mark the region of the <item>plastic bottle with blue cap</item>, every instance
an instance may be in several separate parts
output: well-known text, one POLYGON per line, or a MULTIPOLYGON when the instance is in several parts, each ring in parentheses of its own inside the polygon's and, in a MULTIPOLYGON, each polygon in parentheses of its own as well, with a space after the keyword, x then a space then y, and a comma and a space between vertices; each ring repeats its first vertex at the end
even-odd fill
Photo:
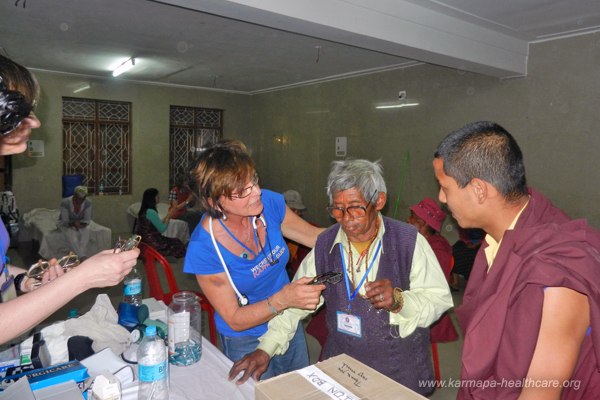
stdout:
POLYGON ((157 336, 156 326, 146 326, 145 335, 140 344, 137 351, 138 373, 139 381, 138 396, 138 400, 169 400, 169 372, 167 350, 163 339, 157 336))

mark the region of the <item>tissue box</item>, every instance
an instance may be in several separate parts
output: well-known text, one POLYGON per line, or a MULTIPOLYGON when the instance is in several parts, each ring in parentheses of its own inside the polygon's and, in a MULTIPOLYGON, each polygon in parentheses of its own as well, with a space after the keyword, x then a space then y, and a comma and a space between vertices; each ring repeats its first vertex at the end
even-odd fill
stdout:
POLYGON ((167 311, 168 307, 166 305, 163 301, 159 301, 154 298, 147 298, 142 300, 142 304, 144 304, 148 307, 149 313, 149 319, 155 320, 159 320, 167 323, 167 311))
POLYGON ((89 376, 87 372, 87 368, 81 365, 79 361, 70 361, 70 362, 59 364, 44 368, 31 370, 23 373, 5 377, 0 383, 1 388, 5 388, 12 383, 25 376, 28 378, 32 390, 36 390, 61 383, 71 380, 75 381, 83 391, 85 381, 89 376))
POLYGON ((255 400, 274 400, 278 399, 295 400, 309 399, 314 400, 329 400, 333 398, 348 400, 370 399, 387 400, 421 400, 426 398, 385 376, 344 353, 303 369, 280 375, 257 383, 255 387, 255 400))

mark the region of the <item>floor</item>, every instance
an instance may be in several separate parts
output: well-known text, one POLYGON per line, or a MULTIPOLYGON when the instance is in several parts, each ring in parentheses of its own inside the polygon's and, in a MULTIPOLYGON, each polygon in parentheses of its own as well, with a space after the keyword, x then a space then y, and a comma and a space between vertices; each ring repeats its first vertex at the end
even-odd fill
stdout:
MULTIPOLYGON (((117 308, 122 296, 122 286, 118 285, 114 287, 90 290, 76 298, 47 318, 41 325, 47 325, 60 320, 66 319, 71 310, 77 310, 78 315, 83 315, 92 307, 98 294, 104 293, 108 294, 113 305, 117 308)), ((460 367, 460 357, 462 342, 462 337, 458 341, 438 344, 441 377, 442 381, 455 380, 459 379, 460 367)), ((9 249, 8 254, 12 264, 26 267, 37 261, 35 242, 20 242, 17 247, 9 249)), ((198 290, 197 282, 193 276, 183 273, 183 259, 169 259, 177 280, 180 290, 198 290)), ((457 388, 438 388, 429 398, 435 400, 447 400, 456 398, 457 388)), ((320 345, 313 337, 307 335, 309 355, 312 363, 317 361, 320 350, 320 345)), ((454 302, 457 306, 462 301, 462 290, 453 294, 454 302)), ((452 310, 450 314, 457 327, 458 325, 452 310)), ((145 287, 145 297, 148 297, 147 287, 145 287)), ((141 262, 138 262, 138 267, 143 268, 141 262)))

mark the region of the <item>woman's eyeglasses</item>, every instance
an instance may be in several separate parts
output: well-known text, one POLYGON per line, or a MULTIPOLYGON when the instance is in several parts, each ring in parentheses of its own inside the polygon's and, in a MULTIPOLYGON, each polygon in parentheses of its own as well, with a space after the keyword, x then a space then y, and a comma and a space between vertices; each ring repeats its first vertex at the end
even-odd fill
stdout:
MULTIPOLYGON (((50 267, 50 262, 43 260, 41 260, 36 263, 30 266, 27 272, 27 277, 35 279, 36 281, 33 286, 37 286, 41 285, 42 276, 50 267)), ((57 265, 61 267, 65 273, 69 271, 79 265, 81 261, 78 256, 73 253, 69 253, 69 254, 61 258, 57 261, 57 265)))
POLYGON ((335 219, 342 219, 346 211, 351 217, 355 218, 359 218, 365 216, 368 208, 370 206, 373 199, 377 191, 375 191, 365 206, 350 206, 345 208, 341 207, 337 207, 331 206, 327 207, 326 209, 331 217, 335 219))
POLYGON ((235 199, 242 199, 248 197, 252 192, 253 188, 257 185, 259 181, 259 177, 258 174, 254 174, 251 180, 251 185, 246 187, 242 189, 239 193, 230 195, 230 198, 235 199))

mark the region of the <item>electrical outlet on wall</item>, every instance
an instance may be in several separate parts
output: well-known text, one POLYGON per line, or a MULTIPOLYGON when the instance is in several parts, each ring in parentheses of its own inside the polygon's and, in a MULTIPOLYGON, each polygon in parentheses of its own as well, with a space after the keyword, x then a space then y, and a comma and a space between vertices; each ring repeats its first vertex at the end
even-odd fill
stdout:
POLYGON ((335 152, 336 156, 341 157, 342 157, 346 156, 347 152, 347 137, 336 137, 335 146, 335 152))

